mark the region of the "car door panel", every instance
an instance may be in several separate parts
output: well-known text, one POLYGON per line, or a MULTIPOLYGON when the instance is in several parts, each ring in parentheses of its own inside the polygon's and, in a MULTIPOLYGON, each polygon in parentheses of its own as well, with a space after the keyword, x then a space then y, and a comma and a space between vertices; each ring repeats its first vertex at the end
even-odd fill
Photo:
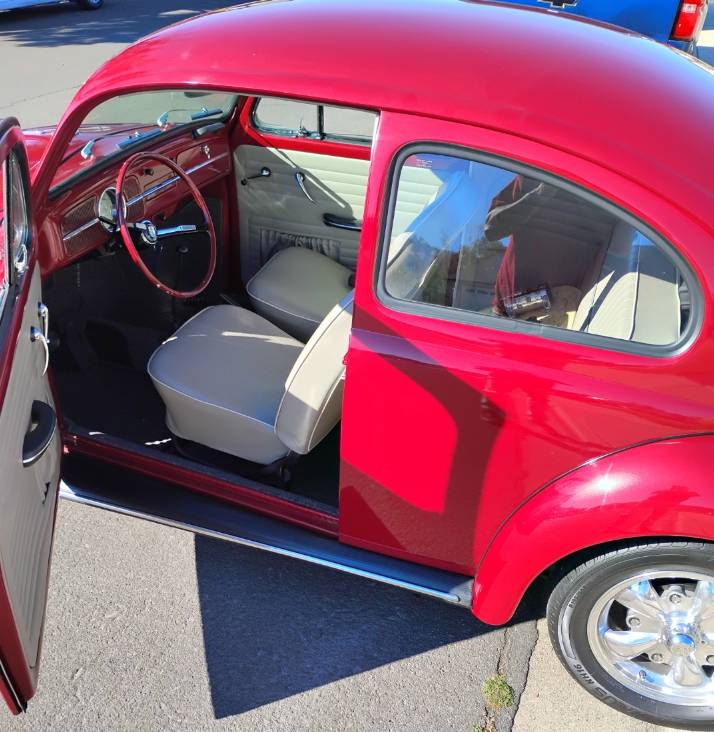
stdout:
POLYGON ((9 269, 6 296, 0 317, 0 362, 3 368, 0 389, 0 586, 0 688, 12 711, 21 711, 35 690, 47 594, 50 558, 60 471, 61 447, 52 392, 47 373, 49 351, 47 343, 48 314, 42 305, 41 276, 32 247, 32 226, 30 217, 27 166, 21 134, 14 121, 0 121, 0 161, 3 167, 2 238, 4 261, 9 269))
MULTIPOLYGON (((241 269, 243 281, 247 282, 274 253, 285 247, 298 245, 315 249, 346 266, 355 269, 360 233, 327 225, 324 219, 325 214, 358 222, 362 221, 370 160, 255 145, 240 145, 234 153, 238 195, 241 244, 241 269), (305 176, 304 185, 313 202, 309 200, 298 184, 295 175, 301 171, 305 176), (254 178, 264 168, 270 169, 270 176, 254 178)), ((431 170, 414 168, 408 172, 409 195, 397 215, 399 225, 406 226, 436 191, 441 183, 431 170)))
POLYGON ((32 406, 35 401, 55 407, 48 381, 43 375, 44 355, 39 343, 32 342, 29 335, 32 327, 38 327, 37 305, 41 300, 39 271, 36 267, 33 276, 25 315, 18 339, 7 392, 0 413, 0 434, 4 435, 0 448, 0 467, 3 477, 0 488, 0 562, 6 587, 28 666, 34 667, 37 660, 49 566, 49 557, 61 453, 59 435, 55 429, 51 445, 34 464, 27 467, 22 464, 23 443, 30 426, 32 406))

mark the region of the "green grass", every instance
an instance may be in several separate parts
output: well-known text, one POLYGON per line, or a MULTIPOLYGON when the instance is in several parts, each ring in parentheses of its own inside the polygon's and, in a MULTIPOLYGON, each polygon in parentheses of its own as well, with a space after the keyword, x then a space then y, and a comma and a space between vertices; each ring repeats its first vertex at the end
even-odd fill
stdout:
POLYGON ((485 681, 482 688, 483 693, 487 706, 492 709, 497 709, 509 707, 513 705, 515 701, 514 689, 509 685, 504 675, 496 674, 485 681))

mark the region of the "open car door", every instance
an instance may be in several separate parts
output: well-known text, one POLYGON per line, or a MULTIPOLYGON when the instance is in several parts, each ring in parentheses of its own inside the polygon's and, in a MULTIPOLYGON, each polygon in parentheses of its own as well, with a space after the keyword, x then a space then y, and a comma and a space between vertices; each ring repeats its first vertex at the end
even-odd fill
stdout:
POLYGON ((48 313, 42 302, 39 267, 33 245, 33 230, 30 212, 29 175, 22 134, 15 119, 0 120, 0 164, 2 168, 0 204, 0 691, 11 710, 16 714, 24 710, 36 687, 39 656, 47 596, 50 556, 56 509, 61 451, 53 400, 47 374, 49 354, 47 341, 48 313))

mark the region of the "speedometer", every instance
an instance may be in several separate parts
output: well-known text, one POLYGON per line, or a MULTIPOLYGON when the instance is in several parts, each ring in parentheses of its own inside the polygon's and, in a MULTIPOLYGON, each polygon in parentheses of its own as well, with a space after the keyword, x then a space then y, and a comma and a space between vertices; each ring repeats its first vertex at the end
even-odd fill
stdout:
MULTIPOLYGON (((107 231, 112 232, 116 230, 117 226, 117 197, 115 188, 107 188, 102 193, 99 199, 97 210, 97 215, 101 224, 107 231)), ((126 217, 127 207, 126 200, 122 197, 123 212, 126 217)))

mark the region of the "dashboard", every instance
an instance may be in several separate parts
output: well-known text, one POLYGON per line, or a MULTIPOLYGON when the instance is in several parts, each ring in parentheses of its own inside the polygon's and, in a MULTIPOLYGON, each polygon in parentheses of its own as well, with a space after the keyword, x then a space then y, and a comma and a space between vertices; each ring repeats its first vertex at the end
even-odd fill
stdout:
MULTIPOLYGON (((115 184, 121 160, 110 169, 77 183, 53 201, 53 214, 45 225, 60 231, 44 232, 56 243, 61 241, 61 250, 55 252, 53 259, 63 265, 109 243, 113 239, 115 228, 110 222, 116 220, 117 198, 115 184)), ((122 203, 127 220, 135 222, 148 219, 158 225, 171 216, 190 194, 187 187, 166 165, 149 160, 147 164, 139 164, 125 179, 122 203)), ((151 149, 169 157, 183 169, 200 189, 228 175, 231 170, 231 155, 225 129, 196 137, 191 130, 151 149)))

